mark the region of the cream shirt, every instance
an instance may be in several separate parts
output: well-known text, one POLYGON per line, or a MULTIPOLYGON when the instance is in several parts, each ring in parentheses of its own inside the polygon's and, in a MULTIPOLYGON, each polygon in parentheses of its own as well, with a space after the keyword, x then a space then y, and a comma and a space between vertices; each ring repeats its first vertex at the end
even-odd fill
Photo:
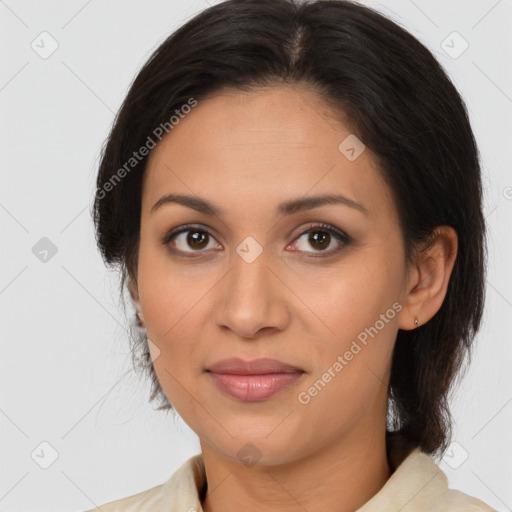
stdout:
MULTIPOLYGON (((382 488, 356 512, 478 512, 482 511, 498 512, 480 500, 448 487, 446 476, 436 464, 431 456, 415 448, 402 461, 382 488)), ((203 512, 200 499, 201 491, 206 483, 206 475, 202 453, 190 458, 177 469, 170 479, 160 485, 129 497, 110 502, 87 512, 203 512)))

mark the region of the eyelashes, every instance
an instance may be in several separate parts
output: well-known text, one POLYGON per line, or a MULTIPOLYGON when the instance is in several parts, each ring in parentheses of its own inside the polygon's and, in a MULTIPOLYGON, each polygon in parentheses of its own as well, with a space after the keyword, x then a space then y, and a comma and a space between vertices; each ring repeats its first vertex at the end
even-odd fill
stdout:
MULTIPOLYGON (((160 238, 160 243, 168 248, 171 253, 181 257, 190 258, 195 258, 203 256, 209 251, 203 247, 197 248, 191 248, 190 244, 198 244, 200 245, 206 241, 208 246, 211 239, 215 240, 215 237, 209 232, 207 228, 194 224, 187 224, 172 230, 160 238), (189 233, 187 237, 182 237, 182 243, 192 250, 187 250, 179 249, 172 245, 181 235, 189 233)), ((331 256, 341 251, 344 247, 352 242, 351 237, 339 229, 331 225, 321 223, 319 224, 313 224, 299 234, 287 247, 291 245, 297 245, 305 235, 311 235, 303 244, 311 246, 311 244, 318 244, 322 245, 326 239, 327 234, 328 246, 332 245, 333 241, 338 242, 336 249, 323 250, 323 248, 310 250, 298 250, 299 253, 307 253, 309 257, 326 257, 331 256), (321 237, 311 236, 321 234, 321 237)))

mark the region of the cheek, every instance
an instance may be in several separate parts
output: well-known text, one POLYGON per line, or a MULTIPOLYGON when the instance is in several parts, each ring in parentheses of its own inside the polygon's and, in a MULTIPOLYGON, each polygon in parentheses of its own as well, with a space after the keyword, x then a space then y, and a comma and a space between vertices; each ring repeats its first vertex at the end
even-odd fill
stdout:
POLYGON ((201 290, 204 294, 204 282, 199 289, 187 271, 186 265, 173 263, 165 247, 159 245, 156 234, 149 234, 141 238, 138 267, 138 289, 146 321, 146 325, 153 333, 155 339, 165 340, 167 336, 172 337, 188 324, 183 320, 199 301, 201 290))
POLYGON ((194 397, 201 397, 196 387, 198 375, 203 371, 198 365, 201 360, 197 344, 199 329, 201 310, 200 297, 190 289, 190 285, 177 275, 161 273, 156 266, 149 266, 143 281, 140 285, 143 298, 148 338, 155 344, 157 357, 152 357, 154 369, 163 391, 172 405, 185 420, 191 421, 201 413, 201 406, 195 402, 194 397))
POLYGON ((362 253, 355 255, 352 262, 331 272, 331 279, 325 281, 322 294, 318 292, 313 298, 315 314, 329 330, 319 326, 325 334, 316 336, 320 343, 317 348, 321 367, 317 368, 313 380, 320 379, 319 387, 326 380, 331 393, 342 394, 346 397, 360 397, 364 403, 370 395, 378 391, 381 380, 386 381, 397 331, 398 314, 402 305, 398 302, 400 286, 400 268, 398 258, 394 263, 390 257, 382 258, 382 251, 373 251, 366 256, 362 253))
MULTIPOLYGON (((385 258, 377 251, 356 254, 341 265, 330 269, 327 275, 314 275, 315 287, 311 284, 307 286, 312 309, 323 322, 330 327, 331 334, 337 339, 344 340, 357 336, 361 331, 375 324, 379 319, 381 314, 385 314, 390 309, 400 296, 399 276, 400 269, 398 265, 385 258)), ((388 316, 393 320, 394 310, 388 316)))
MULTIPOLYGON (((368 265, 365 270, 352 268, 346 275, 338 274, 329 286, 326 300, 317 299, 316 313, 330 329, 330 336, 317 335, 318 344, 315 351, 318 356, 314 371, 298 392, 303 393, 299 402, 304 414, 308 415, 311 432, 320 431, 325 438, 339 434, 339 428, 349 428, 371 409, 378 408, 387 403, 387 385, 393 349, 397 331, 396 323, 400 305, 396 300, 396 291, 391 272, 383 272, 380 263, 375 262, 375 272, 368 265)), ((326 329, 319 327, 324 334, 326 329)))
POLYGON ((138 270, 138 290, 144 314, 146 328, 148 337, 154 345, 152 349, 152 357, 158 377, 167 381, 165 370, 172 374, 176 373, 180 367, 188 367, 184 363, 191 355, 192 346, 187 340, 193 339, 193 324, 194 309, 200 298, 191 285, 179 270, 178 266, 171 267, 169 261, 161 247, 151 247, 141 242, 138 270), (153 353, 158 356, 153 358, 153 353))

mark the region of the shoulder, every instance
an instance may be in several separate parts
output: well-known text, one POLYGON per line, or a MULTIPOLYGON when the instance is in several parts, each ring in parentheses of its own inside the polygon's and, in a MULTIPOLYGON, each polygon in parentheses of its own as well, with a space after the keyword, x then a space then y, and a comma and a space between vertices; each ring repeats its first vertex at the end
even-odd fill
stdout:
POLYGON ((422 510, 430 512, 496 512, 494 509, 476 497, 466 494, 458 490, 449 488, 447 477, 431 456, 417 448, 412 451, 399 466, 396 471, 397 480, 395 484, 399 487, 403 486, 403 490, 416 493, 412 501, 423 506, 422 510))
POLYGON ((478 498, 466 494, 458 490, 449 488, 446 475, 435 462, 432 456, 416 448, 410 451, 396 452, 390 459, 394 471, 388 480, 376 495, 371 498, 358 512, 380 512, 384 510, 389 511, 412 512, 498 512, 478 498))
POLYGON ((162 512, 172 510, 179 510, 185 512, 192 510, 200 510, 200 494, 206 482, 206 477, 202 453, 190 458, 183 463, 166 482, 145 491, 123 498, 103 504, 84 512, 162 512))
POLYGON ((439 497, 439 498, 432 509, 432 512, 443 512, 447 511, 454 512, 497 512, 497 511, 479 499, 475 497, 466 494, 458 490, 452 489, 446 489, 445 493, 439 497))
POLYGON ((163 484, 142 492, 104 504, 93 509, 88 510, 84 512, 143 512, 151 510, 152 505, 154 505, 156 501, 160 500, 162 495, 161 491, 163 486, 163 484))

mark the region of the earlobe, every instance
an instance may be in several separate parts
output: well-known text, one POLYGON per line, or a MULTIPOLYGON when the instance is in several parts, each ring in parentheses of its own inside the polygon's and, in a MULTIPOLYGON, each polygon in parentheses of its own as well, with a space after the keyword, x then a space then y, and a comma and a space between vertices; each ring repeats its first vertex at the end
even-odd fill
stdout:
POLYGON ((134 305, 136 309, 137 313, 138 320, 137 325, 144 328, 145 326, 145 322, 140 303, 139 299, 138 288, 136 282, 130 278, 128 286, 128 289, 134 305))
POLYGON ((450 278, 456 259, 458 247, 458 240, 455 230, 449 226, 438 226, 434 231, 427 244, 416 253, 415 272, 412 273, 406 289, 406 295, 402 303, 403 307, 399 320, 399 328, 405 330, 411 330, 429 321, 441 307, 446 295, 450 278))
POLYGON ((141 309, 140 304, 137 300, 135 303, 134 302, 137 311, 137 315, 139 319, 139 326, 141 327, 145 327, 145 322, 143 314, 141 309))

